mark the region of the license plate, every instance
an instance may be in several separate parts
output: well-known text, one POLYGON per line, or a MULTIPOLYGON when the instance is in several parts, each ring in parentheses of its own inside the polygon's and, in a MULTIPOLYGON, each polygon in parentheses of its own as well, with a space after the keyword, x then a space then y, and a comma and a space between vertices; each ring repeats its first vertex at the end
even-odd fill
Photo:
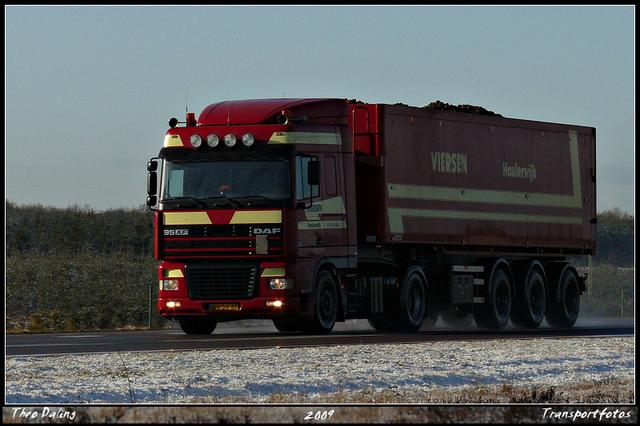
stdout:
POLYGON ((209 304, 209 310, 218 311, 239 311, 240 309, 240 304, 238 303, 213 303, 209 304))

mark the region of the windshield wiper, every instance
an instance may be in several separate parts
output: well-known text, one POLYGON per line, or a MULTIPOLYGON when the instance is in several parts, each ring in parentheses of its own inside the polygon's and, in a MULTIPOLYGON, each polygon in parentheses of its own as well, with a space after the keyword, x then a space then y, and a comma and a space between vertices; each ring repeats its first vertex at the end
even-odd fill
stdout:
POLYGON ((270 199, 266 197, 259 195, 249 195, 251 196, 246 196, 233 198, 233 202, 234 201, 241 203, 246 203, 246 207, 251 207, 256 204, 261 205, 266 204, 271 207, 275 207, 275 203, 270 199))
POLYGON ((201 208, 206 208, 206 205, 200 200, 194 197, 188 196, 184 196, 182 197, 174 197, 166 199, 161 200, 162 203, 171 202, 179 203, 184 201, 191 202, 195 203, 197 205, 201 208))
POLYGON ((229 198, 225 196, 216 196, 212 197, 206 197, 199 200, 215 207, 229 205, 234 208, 238 208, 239 206, 234 200, 229 198))

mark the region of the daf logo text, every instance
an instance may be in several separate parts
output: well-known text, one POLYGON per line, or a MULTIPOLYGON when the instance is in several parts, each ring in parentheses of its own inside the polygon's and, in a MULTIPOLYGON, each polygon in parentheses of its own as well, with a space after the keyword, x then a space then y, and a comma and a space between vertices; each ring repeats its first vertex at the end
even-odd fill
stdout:
POLYGON ((280 234, 282 231, 281 227, 269 227, 259 228, 255 227, 254 229, 253 227, 253 234, 256 235, 271 235, 280 234))

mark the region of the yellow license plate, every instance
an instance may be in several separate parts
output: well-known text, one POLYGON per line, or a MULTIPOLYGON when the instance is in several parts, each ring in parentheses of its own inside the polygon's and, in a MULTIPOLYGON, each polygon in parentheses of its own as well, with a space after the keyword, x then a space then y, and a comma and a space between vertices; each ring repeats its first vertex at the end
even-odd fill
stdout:
POLYGON ((238 303, 213 303, 209 305, 209 310, 220 311, 239 311, 240 309, 240 304, 238 303))

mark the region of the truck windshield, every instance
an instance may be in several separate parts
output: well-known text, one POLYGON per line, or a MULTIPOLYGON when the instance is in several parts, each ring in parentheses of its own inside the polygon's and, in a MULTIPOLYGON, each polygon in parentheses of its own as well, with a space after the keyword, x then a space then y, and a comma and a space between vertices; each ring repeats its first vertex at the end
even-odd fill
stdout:
POLYGON ((287 160, 283 159, 267 160, 255 160, 177 161, 164 161, 161 202, 166 204, 177 203, 183 206, 194 205, 201 208, 232 208, 271 207, 282 206, 290 197, 291 192, 289 164, 287 160))

